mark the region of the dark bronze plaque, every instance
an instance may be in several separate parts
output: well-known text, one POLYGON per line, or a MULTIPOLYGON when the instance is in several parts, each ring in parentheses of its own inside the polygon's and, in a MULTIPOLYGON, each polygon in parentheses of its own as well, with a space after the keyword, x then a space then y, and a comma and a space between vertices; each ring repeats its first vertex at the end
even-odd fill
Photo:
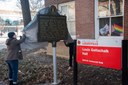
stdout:
POLYGON ((56 41, 63 40, 67 39, 68 36, 68 32, 66 20, 66 16, 62 16, 58 15, 60 16, 54 15, 38 15, 38 41, 41 42, 47 41, 51 42, 56 41))

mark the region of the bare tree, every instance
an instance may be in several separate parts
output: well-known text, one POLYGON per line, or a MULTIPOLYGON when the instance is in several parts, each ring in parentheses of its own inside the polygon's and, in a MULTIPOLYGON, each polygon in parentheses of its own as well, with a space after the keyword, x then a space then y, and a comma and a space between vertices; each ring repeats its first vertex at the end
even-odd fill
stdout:
POLYGON ((25 27, 31 20, 30 9, 29 5, 29 1, 27 0, 20 0, 22 11, 23 18, 24 24, 25 27))
MULTIPOLYGON (((31 11, 31 15, 35 15, 35 14, 39 9, 44 8, 44 0, 29 0, 30 9, 31 11)), ((21 5, 20 0, 17 0, 17 4, 16 2, 17 7, 21 9, 21 5)))
POLYGON ((44 7, 43 1, 45 0, 30 0, 30 9, 33 11, 38 11, 36 10, 40 9, 44 7))

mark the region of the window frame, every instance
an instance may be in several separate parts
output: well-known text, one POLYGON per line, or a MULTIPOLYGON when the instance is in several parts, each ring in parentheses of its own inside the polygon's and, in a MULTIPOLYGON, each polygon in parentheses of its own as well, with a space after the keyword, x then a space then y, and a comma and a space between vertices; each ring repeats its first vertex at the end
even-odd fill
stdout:
MULTIPOLYGON (((67 17, 67 26, 69 21, 69 23, 74 22, 73 25, 74 23, 73 27, 74 25, 74 30, 72 34, 71 31, 72 31, 71 28, 68 28, 69 32, 74 40, 75 38, 76 40, 76 17, 74 13, 74 18, 70 19, 69 18, 69 12, 68 10, 67 17)), ((58 4, 58 8, 61 14, 61 7, 63 6, 67 6, 73 3, 75 6, 75 1, 71 1, 69 2, 58 4)), ((74 11, 76 12, 75 9, 74 11)), ((67 9, 68 9, 68 8, 67 7, 67 9)))
MULTIPOLYGON (((122 17, 123 18, 123 21, 122 22, 123 22, 123 30, 124 30, 124 0, 123 0, 123 12, 122 15, 115 15, 113 16, 113 15, 112 16, 110 15, 110 9, 109 9, 109 16, 101 17, 98 16, 98 2, 99 0, 94 0, 94 4, 95 6, 94 6, 94 17, 95 17, 95 39, 98 39, 98 38, 121 38, 122 40, 123 36, 101 36, 99 35, 99 20, 100 18, 109 18, 110 21, 111 18, 113 18, 113 17, 122 17)), ((111 22, 109 21, 111 27, 111 22)), ((110 4, 109 5, 110 6, 110 4)), ((123 32, 124 33, 124 31, 123 32)), ((110 0, 109 1, 110 1, 110 0)), ((110 8, 110 7, 109 8, 110 8)))
MULTIPOLYGON (((74 3, 75 5, 75 1, 73 1, 64 3, 58 5, 58 6, 60 12, 62 6, 67 6, 69 4, 74 3)), ((67 17, 67 21, 75 21, 75 17, 74 19, 69 19, 69 13, 68 11, 67 17)))

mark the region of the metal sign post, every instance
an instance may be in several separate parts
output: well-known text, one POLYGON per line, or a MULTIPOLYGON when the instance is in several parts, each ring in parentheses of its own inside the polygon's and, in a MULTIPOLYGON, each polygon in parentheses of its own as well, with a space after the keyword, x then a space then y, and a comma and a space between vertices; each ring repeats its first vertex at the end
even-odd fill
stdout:
POLYGON ((55 85, 59 84, 58 83, 57 78, 57 63, 56 59, 57 61, 56 56, 56 43, 57 45, 56 41, 54 42, 52 42, 53 52, 53 80, 54 80, 52 84, 55 85))
POLYGON ((73 85, 77 85, 77 80, 78 70, 76 58, 76 54, 77 44, 77 40, 74 40, 75 45, 74 48, 74 57, 73 64, 74 62, 73 71, 73 85))
POLYGON ((66 20, 66 16, 60 15, 57 10, 55 6, 51 6, 50 8, 43 9, 46 10, 46 13, 42 14, 39 13, 37 19, 38 17, 38 34, 37 32, 38 36, 37 34, 38 40, 38 42, 50 42, 52 43, 53 51, 53 79, 54 79, 52 84, 56 85, 57 84, 59 83, 57 79, 57 63, 56 59, 57 61, 56 56, 56 43, 61 40, 67 40, 68 38, 68 32, 66 20))
POLYGON ((122 85, 128 85, 128 40, 123 40, 122 43, 122 85))

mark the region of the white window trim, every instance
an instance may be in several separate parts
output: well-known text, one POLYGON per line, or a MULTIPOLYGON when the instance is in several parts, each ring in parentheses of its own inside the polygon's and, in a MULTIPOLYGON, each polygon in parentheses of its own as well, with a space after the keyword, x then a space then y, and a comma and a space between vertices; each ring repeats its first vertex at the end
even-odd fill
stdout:
MULTIPOLYGON (((76 39, 76 20, 75 19, 76 18, 76 15, 74 19, 70 19, 67 17, 67 22, 75 22, 75 35, 71 35, 73 39, 76 39)), ((70 1, 70 2, 62 3, 58 5, 58 8, 60 12, 62 6, 65 6, 71 4, 71 3, 74 3, 75 6, 75 1, 70 1)), ((69 16, 68 14, 67 16, 69 16)), ((76 11, 75 12, 76 12, 76 11)), ((69 13, 68 13, 69 14, 69 13)))
MULTIPOLYGON (((67 5, 71 3, 75 3, 75 1, 69 1, 71 2, 67 2, 65 3, 59 4, 58 8, 59 8, 60 11, 61 9, 61 7, 67 5)), ((74 19, 70 19, 70 20, 67 18, 67 21, 71 21, 75 21, 75 17, 74 19)))
POLYGON ((95 7, 94 5, 95 10, 94 8, 95 18, 95 39, 98 39, 99 37, 99 25, 98 14, 98 10, 97 12, 98 8, 98 1, 96 0, 94 0, 95 4, 94 3, 95 7))
MULTIPOLYGON (((99 23, 98 10, 98 0, 94 0, 94 6, 95 4, 94 8, 95 20, 95 39, 104 38, 119 38, 123 39, 124 36, 100 36, 99 33, 99 23)), ((123 16, 123 29, 124 27, 124 10, 123 11, 123 14, 121 15, 114 16, 116 17, 119 16, 123 16)), ((123 1, 123 9, 124 9, 124 0, 123 1)), ((105 17, 99 17, 102 18, 107 18, 105 17)), ((113 17, 112 15, 111 17, 113 17)))

